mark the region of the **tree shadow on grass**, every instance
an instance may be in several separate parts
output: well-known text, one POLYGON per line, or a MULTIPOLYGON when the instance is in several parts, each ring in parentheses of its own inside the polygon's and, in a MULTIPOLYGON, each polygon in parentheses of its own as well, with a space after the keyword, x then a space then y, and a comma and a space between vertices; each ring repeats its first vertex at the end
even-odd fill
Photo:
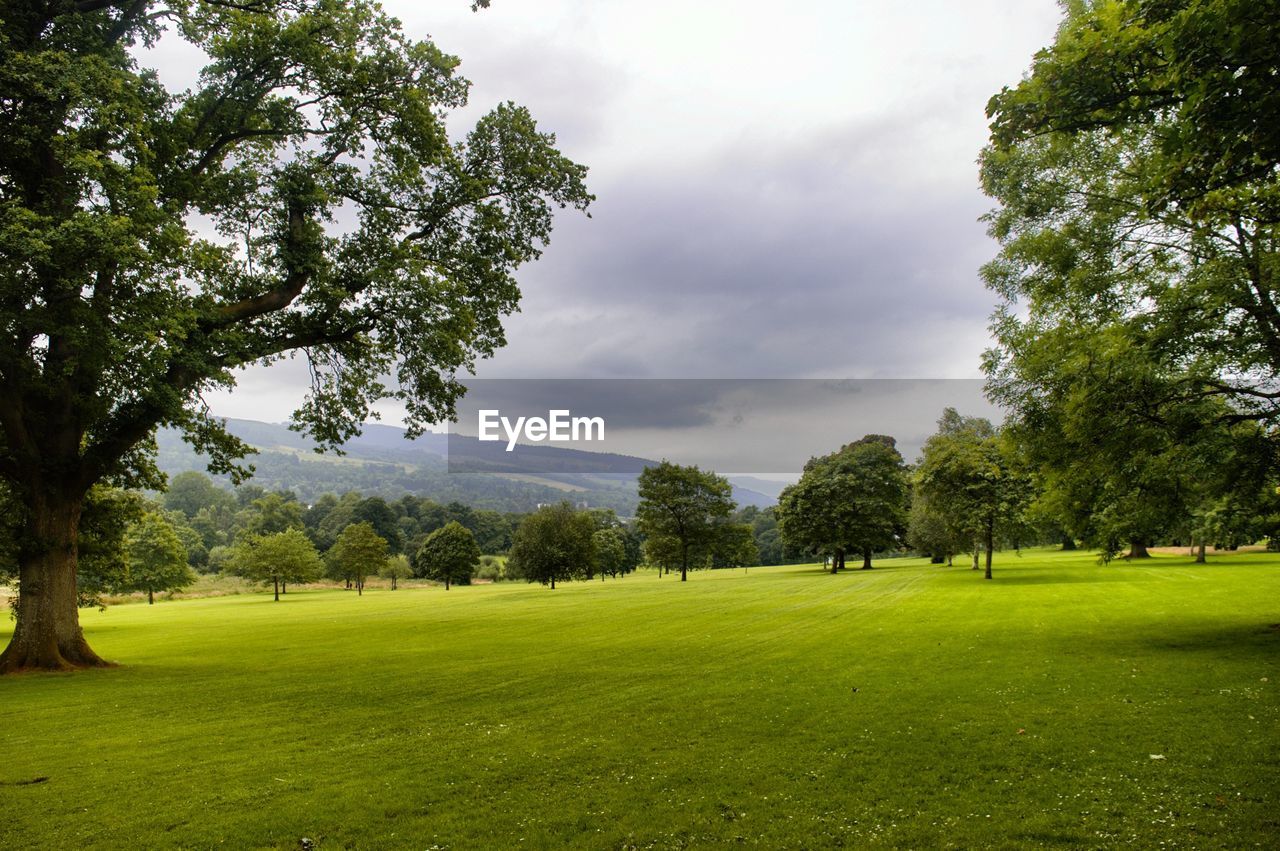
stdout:
POLYGON ((1270 622, 1240 622, 1224 623, 1204 622, 1193 627, 1178 629, 1167 635, 1139 635, 1130 640, 1149 648, 1185 653, 1208 654, 1219 656, 1244 653, 1265 654, 1274 657, 1280 654, 1280 623, 1270 622))
POLYGON ((1128 570, 1119 570, 1110 566, 1099 566, 1094 570, 1086 572, 1080 570, 1060 571, 1050 567, 1029 567, 1021 568, 1014 566, 1003 567, 997 564, 993 569, 993 582, 1000 584, 1017 584, 1021 585, 1044 584, 1093 584, 1113 582, 1145 581, 1146 577, 1128 570))
MULTIPOLYGON (((871 570, 862 570, 860 559, 858 563, 846 567, 836 574, 832 574, 830 568, 819 565, 786 565, 754 567, 747 569, 747 573, 753 575, 759 570, 760 576, 775 579, 786 579, 800 576, 814 578, 823 576, 834 579, 847 576, 868 575, 934 567, 930 565, 912 564, 895 565, 875 563, 871 570)), ((745 572, 741 569, 734 569, 740 576, 745 572)))

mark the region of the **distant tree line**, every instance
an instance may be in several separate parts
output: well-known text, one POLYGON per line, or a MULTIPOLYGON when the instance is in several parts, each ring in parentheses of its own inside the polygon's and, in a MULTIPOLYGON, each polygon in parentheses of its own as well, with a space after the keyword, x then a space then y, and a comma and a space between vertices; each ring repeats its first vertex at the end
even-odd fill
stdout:
MULTIPOLYGON (((728 480, 710 471, 663 461, 640 475, 637 517, 624 520, 609 508, 577 508, 565 501, 527 513, 504 513, 407 494, 395 500, 355 493, 325 494, 306 505, 291 491, 268 491, 255 483, 228 488, 200 472, 178 473, 159 496, 100 486, 90 491, 82 522, 78 582, 80 605, 100 604, 104 595, 142 592, 148 597, 188 587, 200 572, 235 574, 270 588, 278 601, 291 586, 327 579, 362 594, 369 576, 384 577, 395 590, 401 580, 417 577, 452 587, 483 579, 557 583, 625 576, 643 565, 686 579, 689 571, 822 561, 836 574, 853 555, 869 570, 875 559, 916 553, 948 566, 961 554, 991 579, 996 550, 1046 544, 1096 547, 1106 561, 1128 546, 1128 557, 1142 557, 1153 544, 1196 545, 1202 562, 1208 547, 1231 548, 1280 534, 1280 501, 1266 456, 1269 444, 1249 423, 1231 422, 1216 430, 1197 427, 1195 442, 1179 445, 1165 437, 1161 426, 1124 430, 1094 411, 1114 432, 1085 431, 1098 455, 1065 456, 1089 422, 1081 412, 1064 412, 1056 429, 1034 428, 1024 413, 1001 427, 947 408, 915 465, 906 464, 891 436, 870 434, 808 462, 798 482, 784 489, 775 508, 736 507, 728 480)), ((0 581, 13 574, 15 535, 0 533, 0 581)))

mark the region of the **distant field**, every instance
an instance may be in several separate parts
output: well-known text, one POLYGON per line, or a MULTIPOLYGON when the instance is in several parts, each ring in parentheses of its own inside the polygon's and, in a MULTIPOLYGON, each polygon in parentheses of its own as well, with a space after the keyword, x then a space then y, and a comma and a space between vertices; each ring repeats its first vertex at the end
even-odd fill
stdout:
POLYGON ((897 559, 874 571, 827 575, 812 567, 766 568, 659 578, 652 573, 555 589, 511 584, 388 591, 293 590, 280 604, 260 594, 134 605, 81 613, 94 648, 126 664, 112 671, 0 678, 0 848, 153 847, 297 848, 305 836, 322 848, 678 848, 728 843, 756 847, 1278 847, 1280 824, 1280 554, 1212 554, 1206 567, 1183 555, 1102 567, 1090 555, 1037 552, 999 555, 993 583, 968 570, 897 559))

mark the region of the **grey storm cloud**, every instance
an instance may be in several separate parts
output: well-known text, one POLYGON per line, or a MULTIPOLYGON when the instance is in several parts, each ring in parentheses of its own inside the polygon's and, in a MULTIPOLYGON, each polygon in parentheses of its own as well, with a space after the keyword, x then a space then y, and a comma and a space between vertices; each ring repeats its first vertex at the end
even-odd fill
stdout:
MULTIPOLYGON (((598 187, 599 200, 591 220, 563 217, 546 258, 524 274, 526 316, 513 321, 513 351, 532 344, 540 369, 576 374, 787 376, 801 374, 934 375, 940 367, 928 346, 906 346, 905 339, 962 325, 981 338, 992 301, 978 280, 977 269, 990 253, 978 218, 987 206, 976 189, 913 181, 908 160, 865 171, 832 161, 838 138, 747 156, 732 151, 714 162, 676 169, 658 167, 598 187)), ((893 125, 879 139, 865 133, 848 144, 883 147, 908 145, 893 125)), ((977 370, 976 351, 969 347, 970 375, 977 370)))
MULTIPOLYGON (((709 465, 726 473, 780 475, 797 472, 811 456, 825 453, 869 433, 894 435, 906 458, 914 458, 945 406, 997 419, 1000 412, 983 399, 981 380, 687 379, 479 379, 471 381, 451 433, 470 436, 479 434, 483 415, 489 435, 511 435, 522 418, 549 418, 555 410, 566 424, 573 417, 601 418, 604 435, 567 441, 568 448, 709 465), (498 417, 507 420, 500 430, 498 417)), ((525 472, 545 471, 548 459, 540 451, 522 459, 533 466, 520 468, 521 454, 495 456, 525 472)), ((562 458, 568 473, 578 459, 562 458)))

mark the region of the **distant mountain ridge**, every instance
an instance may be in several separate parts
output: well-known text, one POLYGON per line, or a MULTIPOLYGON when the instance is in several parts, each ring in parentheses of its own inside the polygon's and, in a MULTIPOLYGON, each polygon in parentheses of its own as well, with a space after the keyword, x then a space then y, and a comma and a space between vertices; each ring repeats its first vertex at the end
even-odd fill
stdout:
MULTIPOLYGON (((509 466, 497 445, 455 435, 427 433, 408 441, 402 428, 375 423, 364 424, 362 433, 343 445, 343 455, 315 453, 313 441, 281 424, 239 419, 226 419, 228 431, 259 451, 245 461, 256 468, 252 482, 269 490, 292 489, 305 502, 312 502, 323 493, 353 490, 392 499, 410 493, 442 502, 456 501, 474 507, 505 511, 529 511, 541 504, 562 500, 615 509, 622 516, 633 516, 637 503, 636 476, 641 468, 657 463, 646 459, 548 446, 526 447, 519 468, 509 466), (462 452, 483 472, 448 472, 449 451, 462 452), (539 458, 546 460, 545 472, 529 462, 539 458)), ((170 475, 189 470, 204 470, 207 463, 173 430, 162 430, 158 435, 160 469, 170 475)), ((768 493, 773 481, 731 478, 739 506, 767 507, 776 503, 776 493, 768 493)))

